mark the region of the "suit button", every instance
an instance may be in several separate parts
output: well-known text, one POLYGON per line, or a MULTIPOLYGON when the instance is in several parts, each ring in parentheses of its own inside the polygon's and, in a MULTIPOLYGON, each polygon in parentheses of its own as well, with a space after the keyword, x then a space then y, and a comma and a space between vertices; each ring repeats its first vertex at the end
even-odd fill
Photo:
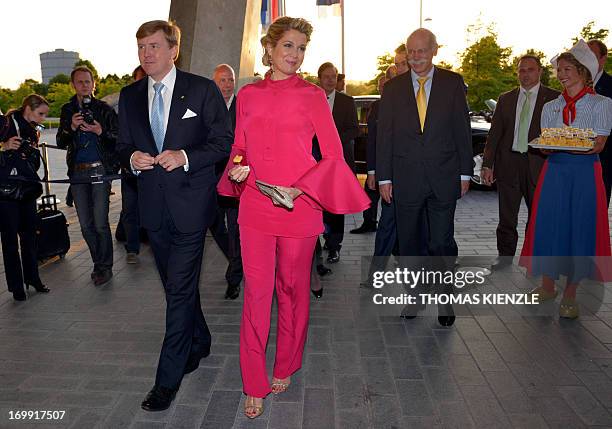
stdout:
POLYGON ((158 185, 160 189, 163 189, 163 185, 161 184, 158 185))

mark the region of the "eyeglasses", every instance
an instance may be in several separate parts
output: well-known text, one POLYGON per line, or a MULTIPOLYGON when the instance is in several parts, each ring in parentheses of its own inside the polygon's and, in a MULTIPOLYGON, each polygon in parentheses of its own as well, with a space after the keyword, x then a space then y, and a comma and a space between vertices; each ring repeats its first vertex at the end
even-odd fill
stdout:
POLYGON ((418 49, 407 49, 407 55, 410 56, 414 56, 415 54, 422 55, 430 51, 430 48, 420 48, 418 49))

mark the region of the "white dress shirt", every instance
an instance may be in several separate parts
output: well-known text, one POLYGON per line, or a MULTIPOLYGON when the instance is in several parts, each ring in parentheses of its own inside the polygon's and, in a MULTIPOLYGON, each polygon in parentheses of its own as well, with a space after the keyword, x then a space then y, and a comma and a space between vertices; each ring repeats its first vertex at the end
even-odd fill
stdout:
MULTIPOLYGON (((173 65, 171 69, 160 82, 164 85, 163 86, 161 93, 163 104, 163 111, 164 131, 167 132, 167 127, 173 92, 176 80, 176 67, 173 65)), ((149 119, 151 122, 152 107, 155 94, 154 84, 157 82, 150 76, 147 78, 148 96, 148 101, 149 119)), ((187 163, 182 167, 186 173, 189 169, 189 163, 187 155, 185 151, 181 149, 187 163)), ((140 170, 135 170, 132 165, 132 170, 135 174, 139 174, 140 170)), ((131 163, 131 157, 130 159, 130 165, 131 163)))
POLYGON ((336 91, 334 90, 328 95, 326 95, 327 97, 328 104, 330 108, 330 111, 334 112, 333 111, 334 104, 336 91))
POLYGON ((528 123, 531 124, 531 123, 540 86, 540 83, 538 83, 528 91, 522 87, 520 87, 519 92, 516 108, 514 131, 512 151, 518 152, 518 137, 520 121, 520 117, 522 112, 522 108, 526 98, 526 93, 529 92, 530 94, 530 110, 528 114, 528 123))
POLYGON ((235 96, 233 93, 227 102, 226 100, 226 106, 228 110, 231 108, 231 105, 235 97, 235 96))

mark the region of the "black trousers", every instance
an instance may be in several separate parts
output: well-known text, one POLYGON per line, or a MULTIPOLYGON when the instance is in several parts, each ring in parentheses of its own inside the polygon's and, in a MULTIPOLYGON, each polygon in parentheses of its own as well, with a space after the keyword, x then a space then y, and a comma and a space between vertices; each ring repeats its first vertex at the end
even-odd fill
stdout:
POLYGON ((327 234, 326 243, 328 249, 333 250, 340 251, 342 244, 344 233, 344 226, 345 216, 342 214, 333 214, 328 212, 323 212, 323 222, 329 226, 329 230, 327 234))
POLYGON ((24 283, 31 284, 40 284, 37 262, 36 249, 36 236, 35 229, 37 221, 35 200, 23 201, 0 201, 0 230, 6 281, 10 292, 24 290, 24 283))
POLYGON ((225 275, 227 283, 231 285, 239 285, 243 278, 243 271, 240 244, 240 237, 238 223, 238 207, 221 204, 217 207, 215 219, 209 228, 214 239, 218 246, 229 262, 225 275))
POLYGON ((181 233, 175 226, 167 208, 164 204, 161 227, 158 231, 148 230, 149 240, 154 254, 157 267, 165 291, 166 301, 166 330, 160 355, 156 377, 156 384, 171 389, 178 389, 182 380, 186 364, 190 356, 200 356, 210 349, 211 336, 201 308, 199 288, 199 282, 204 243, 204 230, 192 233, 181 233))
MULTIPOLYGON (((428 191, 419 201, 406 201, 401 198, 395 198, 397 230, 399 245, 400 259, 402 266, 414 270, 423 269, 440 272, 453 271, 456 258, 458 254, 458 248, 454 239, 454 220, 456 205, 456 200, 446 201, 436 198, 432 191, 428 191), (428 225, 427 231, 423 226, 428 225)), ((453 294, 452 285, 432 284, 427 285, 423 284, 407 292, 412 293, 425 293, 430 292, 453 294)), ((438 311, 439 315, 449 316, 454 314, 451 305, 438 305, 438 311)))
POLYGON ((518 237, 517 229, 521 200, 524 199, 530 213, 536 185, 537 178, 532 178, 529 167, 527 154, 522 154, 520 162, 515 163, 515 171, 511 178, 503 177, 497 181, 497 185, 499 209, 499 223, 496 231, 498 252, 500 256, 514 256, 516 252, 518 237))
POLYGON ((364 224, 369 225, 376 225, 378 218, 378 204, 380 199, 380 195, 378 189, 378 184, 375 190, 370 189, 367 185, 367 180, 364 185, 364 189, 366 193, 370 199, 371 203, 370 207, 363 211, 363 220, 364 224))

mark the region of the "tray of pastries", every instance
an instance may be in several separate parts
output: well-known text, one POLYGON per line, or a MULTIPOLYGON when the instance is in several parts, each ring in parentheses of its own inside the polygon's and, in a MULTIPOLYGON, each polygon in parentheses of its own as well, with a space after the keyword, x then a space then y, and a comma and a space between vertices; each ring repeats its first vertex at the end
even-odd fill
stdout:
POLYGON ((574 151, 588 151, 594 148, 594 140, 596 136, 595 132, 591 129, 586 129, 570 127, 563 127, 561 128, 543 128, 540 137, 529 142, 529 147, 551 150, 574 151))

